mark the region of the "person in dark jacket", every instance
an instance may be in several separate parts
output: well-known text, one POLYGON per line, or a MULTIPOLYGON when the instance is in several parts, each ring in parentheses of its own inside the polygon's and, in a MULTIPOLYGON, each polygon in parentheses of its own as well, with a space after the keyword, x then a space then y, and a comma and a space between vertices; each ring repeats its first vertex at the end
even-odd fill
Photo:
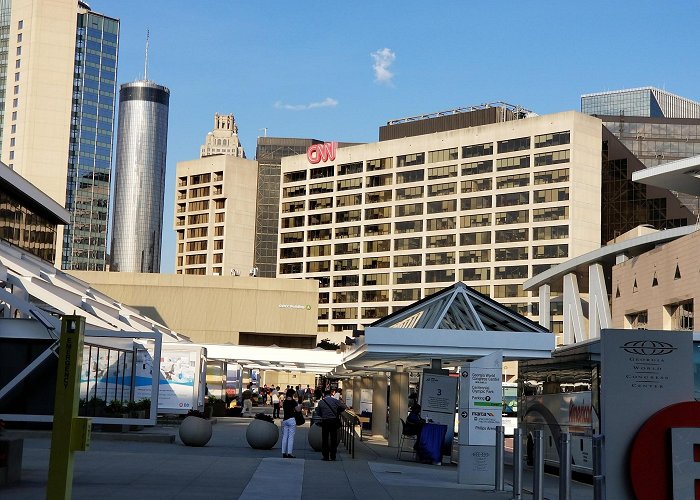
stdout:
POLYGON ((318 402, 317 409, 317 415, 321 418, 322 438, 322 456, 324 461, 335 461, 338 443, 337 434, 339 426, 339 415, 347 408, 343 402, 332 397, 330 390, 326 390, 322 399, 318 402))

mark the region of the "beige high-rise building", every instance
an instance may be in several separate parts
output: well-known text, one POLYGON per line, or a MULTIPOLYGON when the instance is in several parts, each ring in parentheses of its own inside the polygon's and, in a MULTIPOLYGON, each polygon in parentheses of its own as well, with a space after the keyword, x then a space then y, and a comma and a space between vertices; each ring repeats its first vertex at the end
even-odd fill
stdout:
POLYGON ((105 264, 117 61, 119 21, 93 12, 86 3, 75 0, 14 0, 0 4, 0 37, 7 37, 5 67, 0 76, 0 82, 5 89, 0 124, 2 143, 1 160, 69 211, 71 218, 70 225, 58 227, 56 263, 65 269, 81 269, 104 270, 105 264))
POLYGON ((243 158, 243 150, 238 140, 233 115, 216 115, 214 132, 208 134, 200 159, 180 162, 176 165, 177 181, 175 208, 175 229, 177 234, 176 265, 176 274, 217 275, 257 275, 254 264, 256 188, 257 184, 257 162, 243 158), (228 152, 217 151, 225 148, 228 152), (227 141, 225 145, 217 141, 227 141))
MULTIPOLYGON (((664 228, 686 225, 691 214, 668 193, 631 187, 631 171, 644 168, 597 119, 573 111, 431 132, 432 121, 406 120, 405 134, 396 139, 338 149, 332 144, 313 146, 306 155, 282 158, 282 167, 278 277, 315 279, 320 282, 319 331, 344 332, 358 328, 460 280, 522 314, 539 317, 538 296, 522 289, 525 281, 559 263, 595 249, 608 240, 642 223, 664 228)), ((562 321, 553 322, 553 331, 561 331, 562 321)), ((551 311, 557 320, 562 317, 560 309, 551 311)))

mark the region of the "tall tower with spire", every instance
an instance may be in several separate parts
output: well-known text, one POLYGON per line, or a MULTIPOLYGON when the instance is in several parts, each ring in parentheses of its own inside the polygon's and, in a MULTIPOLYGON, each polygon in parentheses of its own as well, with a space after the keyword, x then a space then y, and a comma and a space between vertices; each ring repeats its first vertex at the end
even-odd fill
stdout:
POLYGON ((111 252, 111 271, 122 272, 141 272, 156 273, 160 271, 160 262, 166 165, 169 102, 170 92, 168 88, 147 79, 148 51, 148 39, 147 35, 144 79, 121 85, 119 95, 119 109, 115 177, 114 212, 111 252))

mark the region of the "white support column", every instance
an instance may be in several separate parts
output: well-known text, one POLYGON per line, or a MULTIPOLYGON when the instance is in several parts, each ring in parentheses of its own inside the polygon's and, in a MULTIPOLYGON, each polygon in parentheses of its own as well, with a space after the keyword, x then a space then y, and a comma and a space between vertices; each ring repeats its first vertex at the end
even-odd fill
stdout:
POLYGON ((549 284, 542 284, 539 289, 539 324, 551 331, 551 289, 549 284))
POLYGON ((355 413, 359 415, 360 411, 361 393, 361 377, 353 377, 352 382, 352 408, 355 413))
POLYGON ((387 390, 388 386, 387 375, 382 372, 373 377, 372 413, 372 425, 371 430, 373 436, 386 437, 387 427, 387 390))
POLYGON ((565 345, 571 344, 585 340, 584 335, 584 318, 582 310, 581 301, 576 275, 572 272, 563 277, 563 307, 564 311, 563 340, 565 345))
POLYGON ((361 377, 361 394, 360 405, 357 412, 358 416, 363 410, 372 411, 371 404, 372 406, 372 392, 373 382, 372 377, 361 377), (364 398, 362 395, 363 391, 365 393, 364 398))
POLYGON ((610 328, 612 323, 610 305, 604 277, 602 264, 596 263, 589 265, 589 339, 600 338, 601 329, 610 328))
POLYGON ((406 418, 408 411, 408 399, 409 377, 408 373, 403 371, 403 366, 397 366, 397 371, 391 373, 390 390, 389 425, 388 435, 389 433, 388 443, 390 447, 398 447, 400 436, 402 432, 402 427, 401 420, 406 418))

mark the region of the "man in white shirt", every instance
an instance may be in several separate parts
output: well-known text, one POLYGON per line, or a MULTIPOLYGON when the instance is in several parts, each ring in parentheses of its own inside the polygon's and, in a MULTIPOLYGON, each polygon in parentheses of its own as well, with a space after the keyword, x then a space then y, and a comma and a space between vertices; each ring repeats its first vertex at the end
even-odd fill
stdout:
POLYGON ((271 394, 271 399, 273 407, 273 418, 280 418, 280 406, 279 391, 279 387, 274 387, 271 394))

